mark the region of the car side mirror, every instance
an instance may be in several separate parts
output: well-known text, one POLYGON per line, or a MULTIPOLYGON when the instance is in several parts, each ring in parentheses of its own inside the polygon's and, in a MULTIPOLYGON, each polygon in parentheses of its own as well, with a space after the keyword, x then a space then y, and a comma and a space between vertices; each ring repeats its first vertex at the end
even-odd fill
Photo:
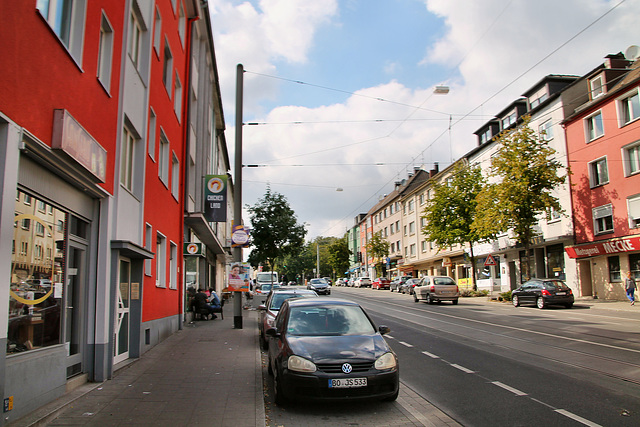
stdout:
POLYGON ((274 327, 270 328, 269 328, 265 331, 265 335, 272 337, 277 337, 280 335, 276 328, 274 327))
POLYGON ((384 325, 380 325, 378 329, 380 334, 383 335, 384 335, 388 333, 391 331, 389 327, 384 325))
POLYGON ((264 304, 262 304, 258 306, 258 310, 266 310, 266 305, 264 304))

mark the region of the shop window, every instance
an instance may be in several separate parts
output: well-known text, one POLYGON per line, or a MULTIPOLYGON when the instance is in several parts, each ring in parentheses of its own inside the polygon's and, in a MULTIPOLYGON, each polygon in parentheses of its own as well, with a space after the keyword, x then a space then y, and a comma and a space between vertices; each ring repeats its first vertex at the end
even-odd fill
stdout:
POLYGON ((547 277, 552 278, 557 278, 565 281, 564 247, 561 243, 557 245, 553 245, 546 248, 547 256, 547 277))
POLYGON ((609 256, 608 259, 609 281, 612 282, 620 282, 621 278, 620 265, 619 256, 609 256))
POLYGON ((629 256, 629 261, 630 269, 636 281, 640 279, 640 254, 632 254, 630 255, 629 256))
MULTIPOLYGON (((17 249, 12 252, 11 265, 7 345, 7 354, 19 353, 50 346, 60 344, 61 319, 64 313, 62 309, 63 287, 63 274, 65 266, 65 226, 68 217, 65 212, 54 208, 52 217, 37 214, 37 206, 42 206, 43 201, 34 198, 36 203, 28 207, 16 200, 14 223, 24 223, 26 219, 33 227, 14 227, 14 240, 17 249), (62 231, 55 225, 63 222, 62 231)), ((19 199, 24 200, 26 195, 21 190, 19 199)))

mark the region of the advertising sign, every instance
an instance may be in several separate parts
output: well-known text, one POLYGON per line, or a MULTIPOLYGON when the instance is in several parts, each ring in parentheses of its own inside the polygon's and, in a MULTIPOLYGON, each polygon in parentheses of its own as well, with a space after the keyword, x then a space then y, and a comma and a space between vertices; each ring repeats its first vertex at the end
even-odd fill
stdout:
POLYGON ((195 255, 204 256, 204 251, 203 246, 205 246, 201 243, 186 242, 184 245, 183 251, 183 255, 188 255, 186 256, 195 255))
POLYGON ((251 272, 249 263, 241 262, 236 262, 228 265, 229 274, 228 275, 228 291, 235 291, 248 292, 249 290, 250 270, 251 272))
POLYGON ((208 222, 226 222, 227 218, 227 175, 205 175, 205 198, 204 215, 208 222))

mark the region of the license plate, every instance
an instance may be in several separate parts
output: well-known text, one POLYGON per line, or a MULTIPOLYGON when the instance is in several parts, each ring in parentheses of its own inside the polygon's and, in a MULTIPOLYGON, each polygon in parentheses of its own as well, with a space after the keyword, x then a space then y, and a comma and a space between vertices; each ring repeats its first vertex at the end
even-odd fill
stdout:
POLYGON ((556 292, 556 295, 566 295, 566 292, 556 292))
POLYGON ((328 379, 328 388, 346 388, 367 387, 367 378, 344 378, 342 379, 328 379))

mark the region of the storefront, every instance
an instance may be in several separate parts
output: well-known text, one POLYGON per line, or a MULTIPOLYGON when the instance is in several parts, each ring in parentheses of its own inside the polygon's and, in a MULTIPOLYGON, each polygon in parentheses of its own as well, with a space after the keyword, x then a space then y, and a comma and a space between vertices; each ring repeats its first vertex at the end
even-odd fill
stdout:
POLYGON ((4 145, 1 159, 5 167, 2 179, 2 232, 9 231, 12 239, 1 239, 2 253, 9 255, 2 264, 2 271, 5 276, 5 293, 8 299, 4 395, 13 397, 14 410, 10 414, 12 420, 65 393, 69 382, 85 381, 93 375, 96 354, 91 342, 95 326, 96 286, 96 256, 101 202, 107 194, 94 184, 91 172, 71 167, 66 158, 35 139, 25 130, 6 121, 0 124, 0 145, 4 145))

